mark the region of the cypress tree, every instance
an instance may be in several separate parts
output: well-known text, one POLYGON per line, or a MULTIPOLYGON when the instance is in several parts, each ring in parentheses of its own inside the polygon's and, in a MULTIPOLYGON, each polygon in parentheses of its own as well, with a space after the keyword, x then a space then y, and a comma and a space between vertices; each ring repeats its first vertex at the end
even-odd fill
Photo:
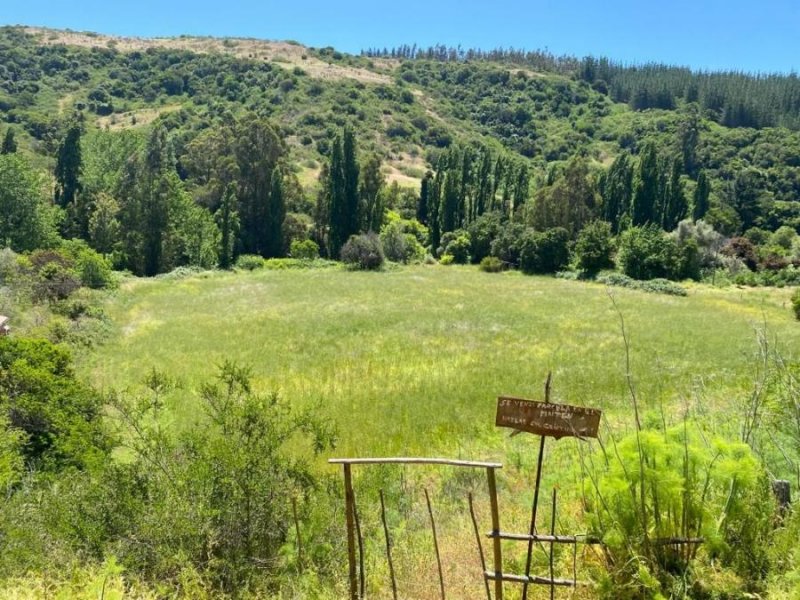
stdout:
POLYGON ((710 183, 704 170, 699 173, 693 199, 693 210, 692 217, 694 221, 702 219, 709 209, 710 183))
POLYGON ((76 123, 70 127, 60 145, 58 151, 55 173, 56 184, 55 197, 56 203, 63 208, 74 204, 77 195, 81 189, 80 179, 82 168, 82 161, 80 140, 81 136, 81 129, 76 123))
POLYGON ((634 180, 634 189, 631 214, 633 225, 639 226, 654 222, 658 220, 657 208, 660 202, 659 183, 660 173, 656 149, 653 144, 647 144, 642 152, 634 180))
POLYGON ((431 193, 433 174, 429 171, 427 171, 421 182, 419 203, 418 204, 416 214, 417 220, 424 225, 428 225, 429 205, 429 201, 431 193))
POLYGON ((6 131, 0 151, 2 155, 15 153, 17 150, 17 145, 13 128, 9 127, 6 131))

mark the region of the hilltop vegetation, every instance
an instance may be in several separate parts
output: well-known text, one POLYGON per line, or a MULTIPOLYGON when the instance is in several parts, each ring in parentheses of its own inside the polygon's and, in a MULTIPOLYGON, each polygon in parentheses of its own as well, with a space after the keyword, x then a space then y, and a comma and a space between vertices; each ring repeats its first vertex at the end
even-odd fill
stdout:
MULTIPOLYGON (((7 489, 0 512, 0 590, 6 594, 142 597, 343 597, 344 553, 338 484, 321 461, 321 454, 443 453, 504 459, 504 522, 526 531, 532 453, 523 436, 509 440, 491 426, 492 397, 504 392, 537 397, 544 372, 554 370, 558 400, 601 407, 605 415, 599 444, 563 441, 552 451, 546 483, 574 482, 562 497, 559 528, 601 537, 605 550, 583 562, 580 575, 597 585, 580 593, 609 598, 740 598, 797 594, 799 515, 777 512, 768 478, 797 478, 800 448, 796 347, 799 294, 776 288, 800 285, 800 98, 796 76, 693 72, 664 65, 622 66, 605 59, 554 57, 542 52, 399 48, 352 55, 288 42, 184 37, 148 40, 5 26, 0 36, 0 312, 12 317, 12 336, 0 338, 0 481, 7 489), (688 557, 670 551, 675 536, 704 538, 688 557)), ((379 470, 356 478, 366 538, 370 595, 388 596, 377 516, 367 508, 385 490, 398 547, 395 561, 408 597, 428 597, 425 515, 413 498, 423 486, 434 491, 449 579, 457 597, 474 597, 481 585, 470 526, 459 520, 468 491, 487 501, 479 481, 468 476, 379 470)), ((507 569, 521 573, 525 555, 508 543, 507 569)), ((538 552, 534 568, 548 567, 538 552)))

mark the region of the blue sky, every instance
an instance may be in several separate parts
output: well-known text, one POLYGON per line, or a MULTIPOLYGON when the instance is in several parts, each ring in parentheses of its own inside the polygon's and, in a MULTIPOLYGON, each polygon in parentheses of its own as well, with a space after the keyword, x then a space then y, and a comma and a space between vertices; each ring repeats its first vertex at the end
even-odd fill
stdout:
POLYGON ((786 72, 800 69, 800 0, 762 0, 758 2, 735 0, 515 0, 511 1, 439 0, 350 1, 292 0, 139 0, 135 2, 107 0, 0 0, 0 24, 30 24, 124 35, 165 36, 182 34, 255 37, 269 39, 293 39, 312 46, 331 46, 353 53, 363 48, 416 43, 423 46, 439 43, 485 48, 502 47, 546 48, 557 54, 604 55, 626 62, 660 61, 699 68, 786 72))

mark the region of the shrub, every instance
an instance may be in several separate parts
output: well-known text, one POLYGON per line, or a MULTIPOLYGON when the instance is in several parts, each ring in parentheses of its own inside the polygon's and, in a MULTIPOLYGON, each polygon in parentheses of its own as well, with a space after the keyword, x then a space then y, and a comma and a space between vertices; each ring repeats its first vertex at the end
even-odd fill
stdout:
POLYGON ((454 264, 454 258, 452 255, 446 254, 440 258, 439 263, 440 264, 446 266, 454 264))
POLYGON ((594 273, 613 266, 612 256, 614 248, 612 232, 610 223, 602 221, 594 221, 582 229, 578 236, 575 247, 575 251, 578 267, 585 272, 594 273))
POLYGON ((722 248, 721 253, 725 255, 738 258, 751 270, 756 270, 758 262, 755 246, 747 238, 741 237, 735 237, 730 239, 726 245, 722 248))
POLYGON ((236 262, 236 268, 243 270, 251 271, 263 268, 265 264, 265 261, 263 257, 256 255, 251 255, 246 254, 239 256, 236 262))
POLYGON ((520 268, 526 273, 554 273, 566 267, 569 262, 569 235, 566 229, 558 227, 549 229, 543 232, 537 232, 529 231, 523 238, 521 242, 520 261, 520 268))
POLYGON ((482 271, 490 273, 495 273, 500 272, 504 270, 504 264, 501 260, 496 257, 490 256, 485 256, 481 261, 479 266, 482 271))
POLYGON ((800 320, 800 289, 796 289, 791 297, 792 309, 797 320, 800 320))
POLYGON ((469 235, 465 232, 461 232, 456 238, 449 241, 445 247, 445 255, 453 256, 453 262, 457 264, 466 264, 470 262, 470 248, 471 244, 469 235))
POLYGON ((491 254, 492 248, 492 244, 502 230, 501 215, 495 212, 490 212, 482 215, 470 224, 467 229, 471 243, 469 252, 473 262, 479 262, 491 254))
POLYGON ((312 260, 319 257, 319 247, 317 243, 310 239, 308 240, 295 240, 291 242, 290 249, 290 256, 293 258, 307 260, 312 260))
POLYGON ((687 292, 685 288, 673 282, 663 279, 654 279, 643 281, 633 279, 621 273, 612 272, 599 275, 595 281, 611 286, 621 287, 639 290, 647 292, 679 296, 687 296, 687 292))
POLYGON ((391 261, 407 263, 413 261, 420 261, 424 256, 424 249, 418 240, 414 233, 409 232, 409 230, 414 231, 414 227, 409 227, 410 221, 399 219, 394 219, 389 222, 381 231, 380 237, 386 258, 391 261))
POLYGON ((743 578, 760 579, 753 567, 763 565, 771 523, 772 503, 764 497, 769 491, 759 462, 747 445, 718 438, 709 440, 708 435, 693 425, 684 424, 661 430, 645 429, 615 441, 613 453, 606 454, 606 461, 591 462, 594 473, 586 479, 585 507, 592 533, 604 541, 608 560, 601 574, 609 593, 603 597, 624 598, 656 597, 680 579, 691 581, 693 554, 687 555, 662 541, 677 537, 703 537, 705 552, 743 578))
POLYGON ((384 262, 385 258, 382 245, 379 237, 373 233, 366 233, 368 234, 352 235, 342 248, 341 253, 341 261, 352 268, 364 270, 377 270, 381 268, 384 262))
POLYGON ((519 266, 521 243, 527 228, 519 223, 508 223, 505 227, 501 228, 497 235, 491 243, 491 255, 496 257, 508 265, 519 266))
POLYGON ((682 260, 680 249, 675 241, 666 235, 658 226, 649 225, 642 227, 633 227, 625 231, 621 237, 618 258, 619 265, 625 274, 635 279, 644 280, 658 278, 672 279, 680 276, 682 260))

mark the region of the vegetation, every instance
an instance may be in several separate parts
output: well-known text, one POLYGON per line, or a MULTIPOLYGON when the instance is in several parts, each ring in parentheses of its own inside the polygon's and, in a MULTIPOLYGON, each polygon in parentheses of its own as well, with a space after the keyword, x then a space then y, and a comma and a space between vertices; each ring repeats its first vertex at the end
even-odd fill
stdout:
MULTIPOLYGON (((580 566, 596 594, 611 598, 796 596, 796 514, 778 512, 769 492, 769 476, 796 479, 800 457, 797 357, 783 351, 797 343, 798 293, 774 288, 800 285, 800 122, 797 77, 695 72, 661 65, 621 66, 607 59, 554 57, 545 52, 375 49, 356 56, 287 44, 278 47, 253 40, 134 40, 123 46, 104 36, 4 27, 0 32, 0 313, 12 317, 12 336, 0 338, 0 481, 6 485, 0 513, 0 592, 12 597, 24 588, 103 597, 106 590, 144 597, 342 597, 345 584, 340 491, 321 454, 419 454, 444 453, 502 459, 504 523, 527 528, 527 487, 534 460, 524 436, 508 439, 492 426, 493 398, 502 391, 537 397, 540 373, 556 372, 556 400, 600 407, 605 417, 599 442, 562 442, 549 448, 545 486, 565 484, 559 528, 586 529, 604 541, 604 551, 580 566), (672 537, 704 538, 686 553, 672 552, 672 537)), ((355 478, 364 526, 371 596, 385 588, 376 515, 365 508, 384 491, 397 543, 396 566, 412 597, 426 597, 423 516, 413 497, 425 485, 442 508, 441 541, 446 556, 460 557, 472 538, 471 525, 457 521, 469 491, 485 509, 486 495, 479 480, 429 471, 417 476, 384 469, 355 478)), ((447 566, 457 597, 473 597, 482 586, 476 557, 447 566)), ((520 546, 504 549, 511 571, 525 563, 520 546)))

